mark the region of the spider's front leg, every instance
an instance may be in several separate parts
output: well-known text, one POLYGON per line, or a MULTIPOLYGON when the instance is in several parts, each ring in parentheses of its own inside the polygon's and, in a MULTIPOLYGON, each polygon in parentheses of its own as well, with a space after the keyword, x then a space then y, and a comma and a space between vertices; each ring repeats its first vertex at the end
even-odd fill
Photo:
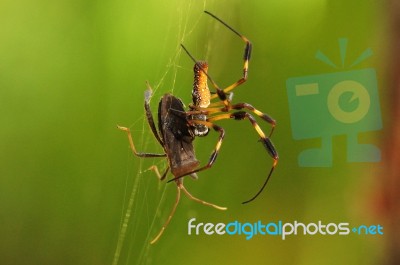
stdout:
MULTIPOLYGON (((252 44, 245 36, 241 34, 226 23, 208 11, 203 11, 218 21, 242 39, 246 43, 244 50, 243 61, 244 59, 243 68, 243 72, 242 76, 239 80, 227 87, 223 89, 220 88, 207 72, 208 66, 207 64, 204 64, 204 62, 198 61, 192 56, 185 46, 181 44, 181 46, 195 64, 195 69, 198 68, 197 75, 199 76, 203 76, 202 80, 207 87, 206 81, 208 79, 216 90, 210 97, 209 95, 209 101, 218 97, 228 111, 230 108, 230 104, 233 95, 230 91, 242 84, 247 80, 248 76, 249 61, 251 56, 252 48, 252 44)), ((207 89, 208 92, 208 86, 207 89)))
POLYGON ((245 44, 243 59, 244 63, 243 64, 243 74, 241 78, 237 81, 229 86, 223 89, 220 89, 210 77, 208 76, 211 82, 217 90, 216 94, 211 96, 211 99, 214 99, 218 97, 221 101, 223 101, 225 106, 228 106, 230 101, 226 97, 229 91, 233 90, 233 89, 247 81, 248 75, 249 62, 251 57, 252 47, 252 43, 243 35, 216 16, 208 11, 203 11, 218 21, 239 37, 240 37, 245 44), (226 105, 225 102, 229 102, 226 105))

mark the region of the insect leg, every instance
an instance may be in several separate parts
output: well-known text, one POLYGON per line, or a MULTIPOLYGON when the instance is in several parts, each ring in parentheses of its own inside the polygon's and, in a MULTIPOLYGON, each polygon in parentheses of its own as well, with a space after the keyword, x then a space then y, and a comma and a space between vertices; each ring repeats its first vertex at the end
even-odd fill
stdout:
POLYGON ((162 176, 159 171, 157 166, 156 165, 152 165, 152 166, 148 168, 148 170, 152 170, 157 176, 159 180, 164 180, 169 171, 170 167, 168 166, 164 172, 162 176))
POLYGON ((177 186, 177 194, 175 202, 170 214, 167 220, 163 226, 160 231, 157 235, 157 236, 149 243, 152 244, 156 243, 163 233, 166 228, 170 222, 176 210, 178 203, 179 205, 180 197, 180 188, 181 187, 177 186))
POLYGON ((119 129, 126 132, 128 137, 129 142, 131 150, 132 150, 133 154, 139 157, 166 157, 166 154, 147 153, 145 153, 137 152, 135 146, 133 142, 133 139, 130 131, 129 128, 124 127, 120 126, 117 125, 118 129, 119 129))
POLYGON ((227 208, 226 207, 222 207, 208 202, 202 200, 195 197, 189 193, 183 185, 182 183, 178 185, 180 185, 180 190, 181 188, 190 199, 195 201, 204 205, 210 206, 219 210, 227 210, 227 208))

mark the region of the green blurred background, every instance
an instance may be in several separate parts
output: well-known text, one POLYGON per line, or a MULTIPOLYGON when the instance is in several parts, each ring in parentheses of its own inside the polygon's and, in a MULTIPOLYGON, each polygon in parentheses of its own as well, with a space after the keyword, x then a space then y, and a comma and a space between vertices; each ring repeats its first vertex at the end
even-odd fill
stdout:
MULTIPOLYGON (((335 62, 340 61, 337 39, 344 36, 349 39, 348 57, 350 62, 368 47, 374 51, 374 56, 358 65, 356 69, 373 68, 377 71, 384 125, 381 131, 361 134, 362 141, 380 145, 387 120, 385 78, 387 37, 386 7, 384 1, 346 0, 224 1, 208 0, 136 1, 15 1, 3 0, 0 4, 0 176, 0 264, 112 264, 117 247, 121 246, 118 264, 263 264, 381 264, 384 259, 385 236, 293 236, 284 241, 277 237, 256 237, 248 241, 242 236, 187 236, 187 221, 194 216, 198 222, 262 221, 345 222, 356 225, 382 224, 383 220, 374 213, 373 195, 381 163, 346 163, 346 136, 333 137, 334 164, 328 168, 300 168, 297 163, 297 156, 302 150, 319 144, 319 140, 296 141, 292 138, 285 80, 292 77, 341 71, 314 59, 315 52, 320 49, 335 62), (159 98, 166 92, 172 92, 187 104, 191 100, 192 62, 178 47, 182 41, 196 58, 209 60, 211 75, 222 88, 241 77, 243 42, 220 24, 203 13, 204 9, 213 12, 249 38, 254 44, 248 82, 235 91, 234 101, 251 103, 279 121, 272 139, 281 157, 278 167, 264 193, 256 201, 242 206, 242 201, 250 198, 261 186, 272 163, 248 122, 222 121, 218 123, 226 129, 226 137, 216 164, 212 169, 201 173, 198 181, 186 179, 186 188, 199 198, 227 207, 229 211, 219 211, 196 203, 183 196, 174 218, 157 244, 150 246, 148 241, 156 235, 168 216, 175 198, 175 184, 160 183, 151 171, 145 170, 153 164, 165 168, 163 159, 141 160, 131 155, 125 134, 115 128, 117 124, 130 127, 139 150, 154 152, 161 151, 144 120, 143 97, 146 79, 154 88, 152 107, 156 111, 159 98), (123 242, 118 245, 119 233, 127 210, 132 210, 123 242)), ((200 160, 206 162, 217 140, 217 134, 211 132, 208 137, 196 140, 196 151, 200 160)), ((267 133, 271 127, 259 122, 267 133)))

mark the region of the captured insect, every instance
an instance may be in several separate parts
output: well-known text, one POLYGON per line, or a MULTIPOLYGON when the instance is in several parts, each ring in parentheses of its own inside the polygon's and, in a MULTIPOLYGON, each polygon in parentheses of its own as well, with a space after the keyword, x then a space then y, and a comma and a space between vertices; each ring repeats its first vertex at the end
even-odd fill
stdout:
POLYGON ((130 147, 134 155, 145 158, 152 157, 167 157, 168 165, 162 176, 156 166, 151 167, 160 180, 164 180, 170 170, 174 177, 167 182, 175 181, 177 185, 177 194, 175 203, 167 220, 157 235, 150 243, 154 243, 159 239, 170 222, 174 214, 180 199, 181 189, 191 200, 222 210, 228 209, 199 199, 190 194, 183 185, 183 177, 188 175, 196 179, 198 172, 211 168, 217 157, 225 135, 225 130, 213 122, 224 119, 249 120, 259 136, 261 142, 273 160, 272 166, 260 190, 250 199, 243 202, 243 204, 253 201, 263 190, 267 184, 278 162, 278 154, 270 139, 274 130, 276 123, 270 116, 258 110, 248 103, 231 103, 233 95, 231 91, 245 82, 248 77, 248 70, 252 47, 251 42, 244 36, 235 30, 226 23, 208 11, 204 11, 242 39, 245 43, 243 74, 240 79, 228 87, 221 89, 208 73, 208 64, 204 61, 197 61, 181 43, 181 46, 194 63, 194 81, 192 93, 192 102, 187 111, 180 99, 170 94, 166 94, 161 98, 158 108, 158 130, 157 130, 150 107, 150 99, 153 91, 148 83, 145 93, 145 101, 144 106, 147 120, 151 130, 159 144, 163 147, 164 153, 160 154, 154 153, 143 153, 137 152, 129 128, 119 126, 117 127, 127 133, 130 147), (199 167, 200 163, 196 158, 193 143, 194 137, 205 137, 211 129, 219 133, 218 141, 206 165, 199 167), (254 114, 271 125, 271 132, 267 137, 252 115, 244 110, 246 110, 254 114), (210 92, 207 81, 215 88, 215 92, 210 92))

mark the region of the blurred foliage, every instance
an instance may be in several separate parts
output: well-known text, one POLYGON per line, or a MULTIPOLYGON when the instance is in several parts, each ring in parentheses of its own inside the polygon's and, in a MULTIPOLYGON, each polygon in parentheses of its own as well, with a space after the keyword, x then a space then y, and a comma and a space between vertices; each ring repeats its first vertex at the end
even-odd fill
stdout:
MULTIPOLYGON (((355 58, 368 47, 374 51, 374 57, 360 64, 359 68, 373 67, 377 70, 382 106, 385 115, 385 57, 386 37, 385 7, 383 1, 352 0, 220 1, 173 0, 169 1, 15 1, 3 0, 0 4, 0 137, 0 259, 2 264, 112 264, 120 229, 132 190, 135 187, 132 213, 118 264, 262 264, 379 264, 382 258, 383 238, 368 236, 296 236, 284 241, 277 237, 257 237, 249 241, 240 236, 187 236, 187 221, 194 216, 200 222, 258 221, 345 222, 357 224, 375 224, 381 221, 373 213, 371 198, 377 178, 375 174, 382 164, 348 164, 345 155, 346 145, 344 136, 334 137, 334 166, 330 168, 300 168, 297 164, 297 154, 306 148, 319 145, 319 140, 296 141, 292 139, 285 82, 291 77, 339 71, 316 60, 313 55, 319 48, 339 62, 338 37, 349 38, 348 58, 355 58), (212 169, 201 173, 198 181, 186 180, 186 188, 200 198, 229 208, 225 213, 195 203, 183 197, 173 220, 158 243, 149 247, 148 242, 159 230, 166 219, 175 199, 175 184, 159 183, 156 177, 146 169, 154 163, 164 168, 163 159, 140 160, 130 154, 125 134, 116 129, 117 124, 130 126, 139 150, 160 151, 144 119, 143 96, 147 79, 155 91, 151 107, 156 111, 158 100, 165 92, 172 92, 189 104, 192 79, 192 63, 178 46, 182 41, 196 58, 209 60, 211 75, 222 88, 241 78, 243 45, 240 39, 203 13, 204 8, 213 12, 251 40, 254 46, 248 82, 235 91, 235 102, 248 102, 275 118, 279 123, 272 138, 282 158, 265 192, 253 203, 243 206, 240 202, 249 198, 259 189, 272 163, 248 122, 221 121, 227 134, 217 162, 212 169)), ((218 136, 212 132, 207 138, 196 140, 197 153, 202 162, 206 162, 218 136)), ((382 132, 363 133, 362 137, 379 145, 382 132)), ((265 131, 269 132, 269 125, 260 123, 265 131)))

